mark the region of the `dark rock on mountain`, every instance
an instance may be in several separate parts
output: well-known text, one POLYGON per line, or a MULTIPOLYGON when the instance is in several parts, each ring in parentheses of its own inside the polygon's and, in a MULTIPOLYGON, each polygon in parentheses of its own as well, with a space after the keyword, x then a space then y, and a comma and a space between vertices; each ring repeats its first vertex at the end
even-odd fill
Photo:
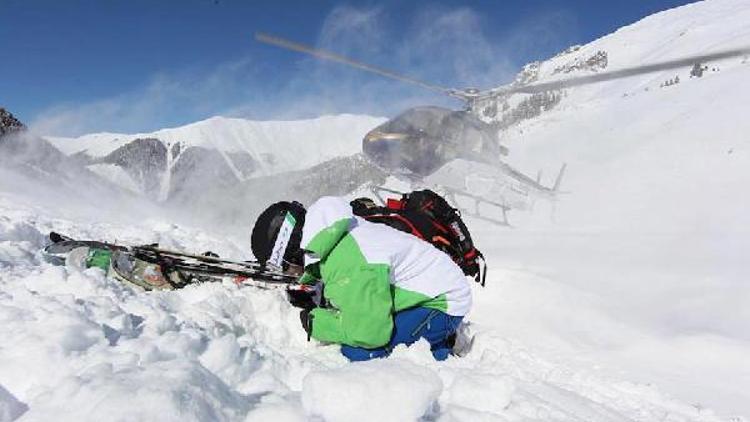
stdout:
POLYGON ((249 154, 243 153, 227 153, 228 157, 235 169, 240 174, 239 179, 222 154, 217 150, 200 147, 189 147, 181 152, 172 166, 169 185, 168 198, 179 200, 180 195, 189 197, 214 188, 219 188, 234 185, 241 182, 241 178, 247 177, 258 166, 249 154))
POLYGON ((257 169, 258 164, 249 153, 241 152, 222 153, 218 150, 195 146, 185 148, 179 141, 170 146, 158 138, 136 138, 101 158, 91 157, 82 151, 70 157, 88 165, 97 164, 111 164, 119 167, 128 174, 145 196, 155 200, 164 200, 177 195, 192 195, 203 190, 237 184, 249 177, 257 169))
POLYGON ((0 137, 6 134, 24 130, 27 128, 8 111, 4 108, 0 107, 0 137))
POLYGON ((522 121, 534 118, 540 115, 544 112, 551 110, 559 104, 563 97, 563 92, 558 90, 533 94, 524 99, 514 107, 504 107, 499 119, 493 125, 500 130, 504 130, 522 121))
POLYGON ((164 144, 160 140, 153 138, 139 138, 117 149, 101 159, 94 161, 94 163, 114 164, 120 167, 131 177, 147 196, 154 197, 158 195, 160 188, 160 182, 167 165, 167 150, 164 144))
POLYGON ((608 55, 606 51, 601 51, 601 50, 587 58, 579 57, 565 64, 554 69, 552 74, 565 73, 565 74, 584 70, 589 71, 596 71, 605 70, 608 65, 608 55))
POLYGON ((231 152, 227 154, 229 158, 236 170, 240 173, 243 178, 247 178, 251 176, 258 168, 258 164, 254 158, 248 153, 244 152, 231 152))
MULTIPOLYGON (((547 111, 554 109, 568 93, 564 90, 553 90, 532 94, 517 94, 516 101, 510 102, 511 97, 507 95, 475 102, 474 110, 485 122, 493 124, 498 130, 505 130, 523 121, 536 117, 547 111), (519 97, 524 99, 519 101, 519 97)), ((600 50, 587 57, 574 57, 566 63, 556 67, 551 75, 581 72, 596 72, 606 70, 609 63, 608 52, 600 50)), ((521 86, 536 83, 539 79, 542 63, 537 61, 527 64, 516 76, 511 86, 521 86)), ((572 55, 580 50, 580 46, 572 46, 555 56, 555 58, 572 55)))
POLYGON ((69 195, 85 197, 112 197, 124 194, 122 190, 117 186, 86 169, 81 159, 67 156, 56 148, 46 140, 28 131, 24 125, 4 109, 0 109, 0 120, 2 120, 0 150, 0 169, 5 172, 3 176, 18 183, 23 182, 37 189, 49 188, 48 192, 55 192, 64 195, 69 195))

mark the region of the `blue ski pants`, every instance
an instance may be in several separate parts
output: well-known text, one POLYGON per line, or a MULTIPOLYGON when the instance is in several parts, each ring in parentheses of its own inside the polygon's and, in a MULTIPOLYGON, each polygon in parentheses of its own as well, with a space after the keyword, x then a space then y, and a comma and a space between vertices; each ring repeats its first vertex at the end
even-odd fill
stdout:
POLYGON ((458 316, 452 316, 438 310, 422 307, 417 307, 400 311, 394 315, 394 329, 390 342, 381 348, 368 349, 346 345, 341 345, 341 353, 351 361, 363 361, 375 358, 387 357, 395 347, 400 344, 410 345, 422 338, 426 339, 430 343, 433 356, 437 360, 446 360, 451 351, 452 343, 449 339, 457 330, 463 318, 458 316))

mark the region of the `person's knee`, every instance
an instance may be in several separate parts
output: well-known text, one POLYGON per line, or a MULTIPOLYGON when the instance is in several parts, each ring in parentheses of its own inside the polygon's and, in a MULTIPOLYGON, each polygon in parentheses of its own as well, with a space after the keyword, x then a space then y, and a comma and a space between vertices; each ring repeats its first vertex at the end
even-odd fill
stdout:
POLYGON ((431 350, 434 358, 439 361, 446 360, 451 353, 455 342, 457 330, 463 318, 459 317, 442 314, 440 317, 435 319, 435 324, 430 327, 430 329, 422 335, 431 343, 431 350))
POLYGON ((431 350, 433 356, 436 361, 442 361, 446 360, 451 353, 453 349, 446 347, 442 347, 431 350))
POLYGON ((374 349, 368 349, 346 345, 341 345, 341 353, 351 361, 363 361, 387 357, 395 346, 402 344, 409 346, 421 338, 427 340, 430 344, 433 357, 439 361, 446 360, 451 353, 456 331, 464 317, 452 316, 440 311, 427 308, 416 308, 398 313, 395 317, 394 331, 391 341, 387 347, 374 349))
POLYGON ((386 357, 389 355, 385 349, 367 349, 345 345, 341 345, 341 353, 348 359, 353 362, 360 361, 365 361, 373 359, 386 357))

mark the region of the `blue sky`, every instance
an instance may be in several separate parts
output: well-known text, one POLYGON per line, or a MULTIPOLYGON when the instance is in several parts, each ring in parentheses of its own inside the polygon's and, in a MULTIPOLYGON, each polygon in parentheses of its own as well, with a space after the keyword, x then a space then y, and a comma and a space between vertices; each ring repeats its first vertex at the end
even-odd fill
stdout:
POLYGON ((326 113, 346 112, 391 115, 406 107, 429 103, 459 105, 416 88, 253 42, 254 31, 266 31, 447 86, 477 86, 485 89, 508 81, 525 62, 545 58, 573 44, 583 44, 655 12, 691 2, 682 0, 592 0, 376 1, 340 2, 336 1, 144 0, 101 1, 85 0, 0 0, 0 39, 3 45, 0 60, 0 104, 41 131, 67 136, 96 131, 145 131, 184 124, 218 114, 263 119, 308 117, 326 113))

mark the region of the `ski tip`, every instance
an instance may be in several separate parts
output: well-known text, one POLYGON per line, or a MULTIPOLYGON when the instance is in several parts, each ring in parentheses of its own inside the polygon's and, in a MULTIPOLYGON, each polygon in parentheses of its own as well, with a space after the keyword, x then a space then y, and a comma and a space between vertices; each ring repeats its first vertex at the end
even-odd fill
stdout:
POLYGON ((52 243, 58 243, 62 241, 66 240, 66 237, 56 232, 52 231, 49 234, 49 238, 52 243))

